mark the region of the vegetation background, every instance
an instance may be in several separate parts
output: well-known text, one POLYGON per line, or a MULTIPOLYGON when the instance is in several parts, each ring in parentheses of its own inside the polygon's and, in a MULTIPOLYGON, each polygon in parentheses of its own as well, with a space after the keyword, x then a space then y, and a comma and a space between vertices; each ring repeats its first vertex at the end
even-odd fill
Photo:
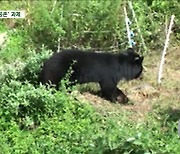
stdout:
POLYGON ((4 154, 13 153, 92 153, 132 154, 169 153, 179 153, 180 149, 180 144, 177 129, 177 122, 180 117, 180 80, 179 48, 180 38, 180 4, 179 0, 141 0, 133 1, 133 5, 138 21, 140 28, 148 50, 145 52, 139 35, 137 32, 137 27, 126 0, 91 0, 29 1, 0 1, 0 10, 26 10, 26 17, 23 19, 0 19, 0 133, 0 153, 4 154), (126 91, 131 99, 130 105, 112 104, 85 91, 92 91, 97 94, 98 88, 96 85, 87 85, 80 87, 75 87, 71 95, 69 95, 64 87, 61 91, 56 91, 45 87, 37 83, 39 74, 43 61, 49 57, 52 53, 62 49, 74 48, 97 51, 117 52, 122 51, 128 47, 128 43, 124 15, 124 6, 127 7, 128 15, 132 23, 131 28, 135 34, 134 40, 136 41, 138 47, 138 51, 145 55, 145 64, 146 68, 143 81, 132 81, 128 83, 121 83, 121 87, 126 91), (175 22, 172 31, 169 50, 167 55, 166 68, 164 72, 165 77, 161 85, 157 85, 157 73, 161 52, 164 45, 165 36, 170 17, 173 13, 175 16, 175 22))

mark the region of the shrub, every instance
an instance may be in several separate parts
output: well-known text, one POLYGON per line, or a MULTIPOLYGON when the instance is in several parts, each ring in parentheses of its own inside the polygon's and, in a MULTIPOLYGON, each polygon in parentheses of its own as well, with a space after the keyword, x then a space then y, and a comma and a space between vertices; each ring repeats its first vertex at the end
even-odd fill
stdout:
POLYGON ((28 82, 33 84, 36 85, 38 84, 38 80, 39 74, 41 70, 41 67, 43 63, 51 54, 51 52, 43 47, 42 47, 41 51, 37 53, 33 50, 29 50, 27 51, 29 56, 28 57, 25 61, 22 61, 20 58, 15 60, 15 61, 8 64, 2 64, 0 67, 0 75, 1 73, 0 80, 1 78, 0 83, 9 82, 7 81, 14 80, 24 82, 28 81, 28 82))

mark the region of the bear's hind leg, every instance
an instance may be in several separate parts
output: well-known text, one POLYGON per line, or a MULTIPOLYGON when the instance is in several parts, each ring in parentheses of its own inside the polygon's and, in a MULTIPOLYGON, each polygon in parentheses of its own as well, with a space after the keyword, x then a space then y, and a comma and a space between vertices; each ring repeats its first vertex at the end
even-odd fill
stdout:
POLYGON ((43 84, 47 85, 48 83, 50 86, 51 87, 55 87, 58 91, 59 87, 59 79, 58 79, 56 74, 51 72, 43 71, 41 74, 40 78, 40 82, 43 84))

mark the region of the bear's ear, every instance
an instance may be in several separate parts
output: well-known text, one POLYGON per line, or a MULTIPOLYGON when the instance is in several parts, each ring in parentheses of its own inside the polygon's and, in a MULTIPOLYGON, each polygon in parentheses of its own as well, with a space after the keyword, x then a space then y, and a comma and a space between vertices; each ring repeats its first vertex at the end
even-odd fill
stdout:
POLYGON ((134 49, 133 48, 129 48, 123 52, 121 53, 124 55, 130 57, 134 55, 135 53, 134 49))
POLYGON ((136 51, 132 48, 128 48, 127 51, 128 52, 134 52, 136 51))

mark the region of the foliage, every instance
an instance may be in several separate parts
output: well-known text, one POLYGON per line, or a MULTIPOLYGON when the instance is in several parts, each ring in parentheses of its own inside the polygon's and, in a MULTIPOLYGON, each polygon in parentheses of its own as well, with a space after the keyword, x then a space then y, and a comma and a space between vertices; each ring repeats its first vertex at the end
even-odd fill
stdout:
POLYGON ((177 123, 167 122, 167 125, 162 127, 160 122, 156 120, 150 119, 148 123, 134 122, 127 120, 128 116, 124 113, 118 117, 104 118, 97 114, 88 104, 77 101, 74 97, 62 91, 55 91, 52 89, 47 89, 43 86, 36 88, 29 83, 23 84, 19 82, 11 80, 8 85, 6 84, 2 85, 0 92, 0 102, 1 100, 0 109, 1 107, 0 118, 1 124, 0 129, 2 133, 0 134, 1 148, 1 152, 14 153, 138 153, 176 153, 180 150, 178 145, 179 141, 176 131, 177 123))
POLYGON ((23 70, 18 78, 18 80, 23 81, 21 82, 28 80, 28 82, 33 83, 31 84, 37 85, 37 84, 39 81, 39 75, 42 68, 43 63, 46 59, 50 57, 52 53, 51 51, 46 49, 43 47, 39 50, 41 51, 37 53, 33 50, 34 51, 29 51, 28 54, 29 54, 29 58, 26 60, 25 61, 25 66, 23 70))
MULTIPOLYGON (((21 20, 5 20, 0 24, 1 29, 7 30, 7 27, 11 26, 18 31, 10 33, 11 40, 8 44, 9 47, 4 53, 15 56, 8 56, 9 60, 17 56, 17 54, 24 56, 27 47, 38 49, 43 45, 54 51, 58 50, 58 45, 61 49, 68 48, 90 48, 96 50, 114 50, 123 49, 128 46, 128 44, 124 19, 124 14, 123 7, 127 5, 128 15, 132 23, 131 28, 134 32, 136 34, 134 38, 139 48, 142 48, 141 40, 139 35, 137 32, 137 26, 133 18, 132 13, 126 2, 117 0, 113 1, 86 1, 82 1, 79 5, 79 1, 58 1, 56 2, 47 0, 45 4, 43 1, 11 2, 15 8, 27 8, 26 10, 27 14, 25 19, 21 20), (13 47, 13 42, 19 42, 18 46, 13 47), (14 48, 13 53, 10 49, 14 48)), ((177 0, 169 1, 164 0, 162 1, 154 0, 150 1, 144 0, 133 1, 134 8, 140 28, 146 44, 149 49, 158 47, 163 45, 165 37, 165 28, 166 26, 165 22, 169 19, 171 14, 175 14, 175 25, 173 31, 178 41, 179 39, 179 14, 180 6, 177 0)), ((1 1, 3 8, 12 9, 12 5, 4 1, 1 1)))
POLYGON ((3 59, 3 61, 8 62, 12 60, 12 59, 16 59, 16 57, 20 57, 25 55, 28 52, 24 53, 24 49, 22 49, 26 46, 23 44, 26 44, 25 39, 26 35, 24 35, 25 33, 21 31, 17 30, 18 31, 9 31, 7 35, 8 35, 7 40, 5 43, 6 48, 3 48, 0 53, 1 59, 3 59))
POLYGON ((8 82, 12 80, 14 80, 24 82, 28 81, 28 82, 33 84, 36 85, 39 81, 39 76, 43 62, 44 61, 49 57, 50 57, 51 53, 48 49, 47 51, 43 46, 38 54, 33 50, 27 50, 28 59, 27 59, 23 61, 19 59, 18 59, 10 64, 5 64, 0 67, 0 75, 1 73, 0 79, 1 79, 0 83, 8 82))

